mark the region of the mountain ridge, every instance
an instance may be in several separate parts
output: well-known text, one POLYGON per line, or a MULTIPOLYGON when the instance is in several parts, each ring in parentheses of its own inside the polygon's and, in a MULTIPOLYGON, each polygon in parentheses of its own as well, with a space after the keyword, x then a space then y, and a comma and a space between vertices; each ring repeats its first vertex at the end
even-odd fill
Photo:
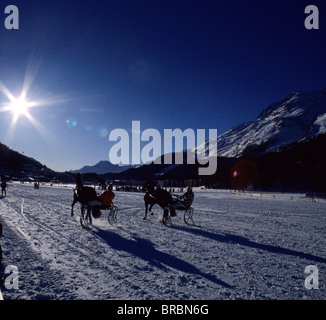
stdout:
POLYGON ((77 170, 71 170, 68 172, 75 173, 82 173, 80 174, 91 173, 101 174, 112 173, 119 173, 134 167, 130 165, 122 166, 112 164, 110 161, 102 160, 92 166, 93 165, 87 165, 77 170))
POLYGON ((247 147, 255 148, 264 145, 265 147, 260 149, 260 153, 277 151, 284 147, 302 139, 312 137, 326 132, 326 88, 318 91, 302 92, 294 92, 280 101, 272 104, 267 107, 258 115, 257 119, 239 124, 231 128, 214 140, 207 141, 195 149, 199 158, 204 158, 207 153, 209 144, 213 145, 218 156, 227 157, 238 157, 242 156, 247 147))

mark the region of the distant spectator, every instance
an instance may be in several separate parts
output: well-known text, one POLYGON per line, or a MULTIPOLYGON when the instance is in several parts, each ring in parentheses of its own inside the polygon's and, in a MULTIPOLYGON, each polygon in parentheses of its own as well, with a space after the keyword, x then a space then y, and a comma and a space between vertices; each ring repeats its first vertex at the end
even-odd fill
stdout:
MULTIPOLYGON (((0 245, 0 269, 1 271, 2 256, 2 252, 1 243, 0 245)), ((0 222, 0 238, 2 235, 2 225, 0 222)), ((0 285, 4 284, 3 283, 3 281, 0 277, 0 285)))
POLYGON ((5 197, 6 195, 7 183, 5 177, 1 177, 1 185, 2 197, 5 197))

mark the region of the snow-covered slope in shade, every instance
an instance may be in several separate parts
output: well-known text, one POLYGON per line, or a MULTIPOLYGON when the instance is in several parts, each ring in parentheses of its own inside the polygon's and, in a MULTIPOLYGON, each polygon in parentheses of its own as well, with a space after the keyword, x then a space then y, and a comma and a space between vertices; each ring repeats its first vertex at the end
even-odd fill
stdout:
POLYGON ((205 157, 205 152, 207 152, 209 143, 211 144, 211 148, 217 149, 217 155, 227 157, 240 157, 248 146, 260 146, 259 152, 274 152, 294 142, 326 132, 326 89, 318 91, 310 92, 295 92, 281 101, 273 104, 263 110, 256 120, 237 125, 218 137, 216 141, 208 141, 197 148, 197 156, 201 158, 205 157))

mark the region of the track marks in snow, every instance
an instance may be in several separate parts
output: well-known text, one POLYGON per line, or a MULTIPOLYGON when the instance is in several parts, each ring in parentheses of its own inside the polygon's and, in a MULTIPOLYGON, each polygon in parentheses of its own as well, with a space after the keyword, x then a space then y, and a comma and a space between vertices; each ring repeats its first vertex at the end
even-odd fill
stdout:
MULTIPOLYGON (((4 292, 9 298, 25 297, 32 299, 38 298, 91 299, 272 299, 323 298, 318 292, 307 292, 304 287, 304 267, 309 264, 317 264, 322 275, 325 271, 324 252, 326 241, 323 230, 325 226, 324 203, 319 202, 312 204, 303 200, 289 201, 282 199, 268 199, 237 197, 228 192, 196 193, 194 204, 195 212, 194 219, 202 228, 191 227, 184 224, 182 212, 173 221, 175 228, 165 228, 162 223, 162 211, 154 206, 154 215, 143 221, 144 211, 143 193, 116 193, 115 203, 121 209, 118 218, 118 225, 109 226, 105 212, 100 219, 94 219, 90 230, 83 229, 79 222, 80 211, 77 204, 74 218, 70 214, 73 190, 46 187, 36 190, 28 186, 11 186, 7 198, 0 202, 0 218, 5 221, 13 242, 19 242, 31 259, 26 262, 22 287, 19 292, 4 292), (48 288, 47 294, 43 289, 38 297, 38 288, 48 288), (21 210, 22 199, 24 205, 23 216, 21 210)), ((5 238, 5 244, 13 249, 6 253, 6 259, 20 263, 26 259, 24 252, 17 249, 5 238)))

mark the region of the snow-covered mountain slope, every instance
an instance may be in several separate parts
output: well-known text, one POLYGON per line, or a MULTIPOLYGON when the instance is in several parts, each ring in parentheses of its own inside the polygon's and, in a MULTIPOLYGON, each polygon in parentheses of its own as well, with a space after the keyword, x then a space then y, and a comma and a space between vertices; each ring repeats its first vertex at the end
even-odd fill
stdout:
MULTIPOLYGON (((237 157, 242 156, 247 147, 258 148, 260 153, 279 151, 283 147, 285 147, 292 143, 326 132, 326 90, 308 92, 295 92, 281 101, 273 104, 263 110, 256 120, 237 125, 218 137, 216 141, 209 141, 213 148, 217 149, 217 155, 227 157, 237 157)), ((208 142, 197 147, 197 156, 201 158, 205 157, 205 153, 208 149, 208 142)))

